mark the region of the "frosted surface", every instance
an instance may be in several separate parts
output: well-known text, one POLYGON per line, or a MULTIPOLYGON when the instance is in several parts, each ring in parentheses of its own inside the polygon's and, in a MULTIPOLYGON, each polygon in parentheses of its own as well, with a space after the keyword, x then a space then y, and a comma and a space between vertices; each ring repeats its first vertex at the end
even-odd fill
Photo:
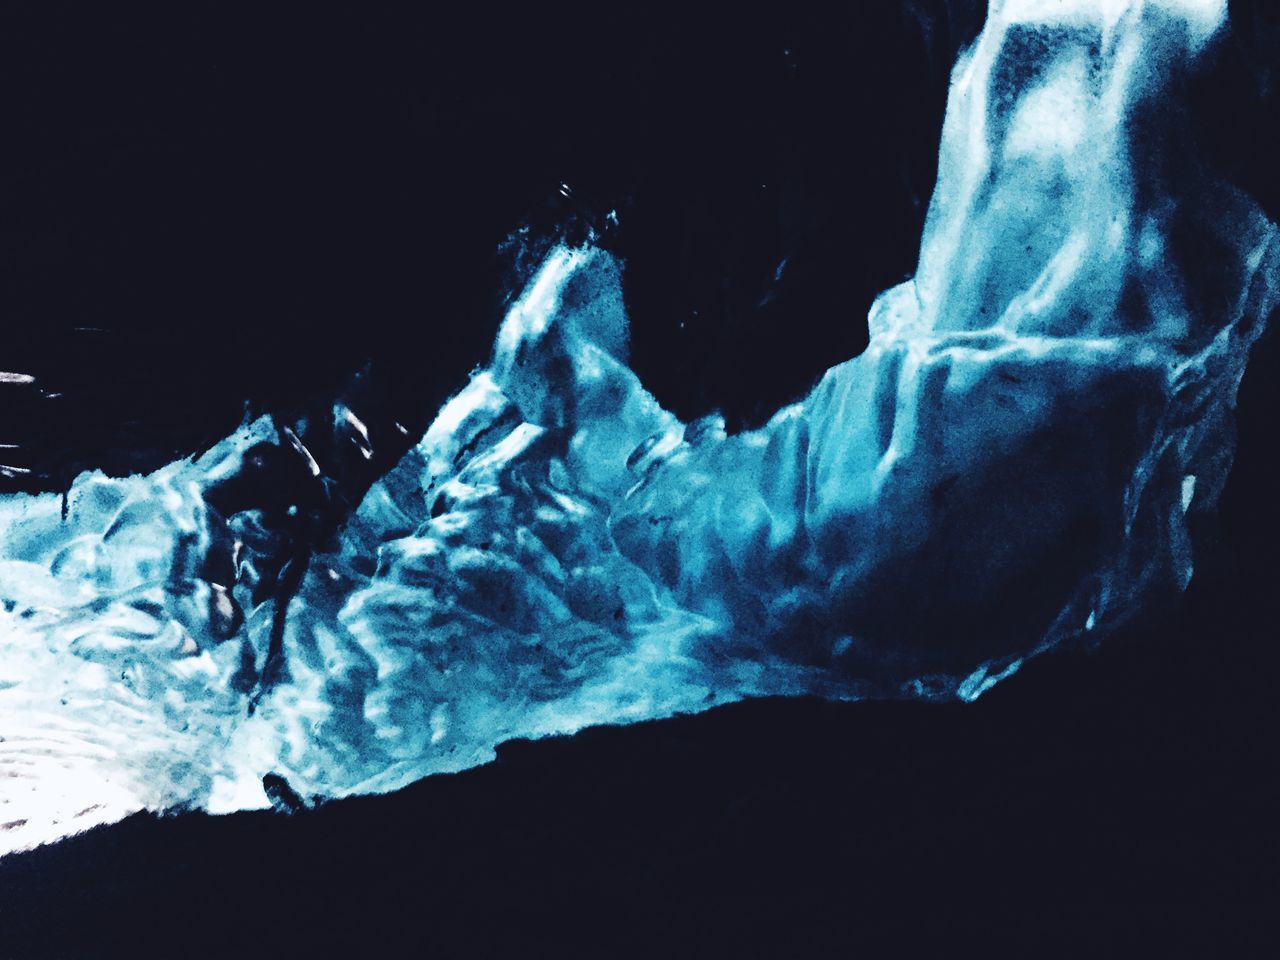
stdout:
POLYGON ((881 295, 870 313, 871 344, 759 430, 729 437, 716 417, 684 424, 662 409, 628 368, 623 265, 594 249, 555 249, 500 327, 490 361, 441 412, 419 445, 369 492, 332 553, 315 557, 285 617, 285 673, 250 712, 250 696, 266 657, 275 604, 252 596, 272 538, 252 512, 221 519, 203 503, 201 488, 232 471, 250 444, 277 436, 269 422, 251 423, 199 459, 124 480, 82 475, 67 498, 15 496, 0 501, 0 851, 36 843, 138 810, 196 806, 218 812, 267 805, 262 776, 275 772, 306 798, 390 790, 428 774, 483 763, 501 740, 663 716, 759 694, 972 699, 1062 638, 1110 629, 1158 592, 1184 587, 1193 570, 1186 514, 1212 509, 1230 464, 1235 388, 1280 284, 1276 232, 1246 198, 1202 172, 1166 98, 1222 25, 1225 4, 1211 0, 994 1, 985 30, 954 70, 939 171, 915 278, 881 295), (204 558, 230 543, 236 564, 219 583, 204 558))

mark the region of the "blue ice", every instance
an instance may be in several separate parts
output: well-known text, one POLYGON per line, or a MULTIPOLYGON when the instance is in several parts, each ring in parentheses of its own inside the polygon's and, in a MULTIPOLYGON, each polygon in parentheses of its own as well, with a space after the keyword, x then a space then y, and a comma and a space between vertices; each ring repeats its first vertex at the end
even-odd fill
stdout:
POLYGON ((628 367, 623 263, 592 247, 555 249, 501 324, 490 360, 442 410, 418 445, 367 494, 333 552, 316 557, 286 614, 285 673, 251 713, 241 674, 263 666, 275 603, 250 596, 269 537, 255 513, 213 518, 200 489, 235 468, 245 448, 276 433, 266 420, 248 424, 202 457, 122 480, 86 473, 71 488, 66 519, 55 495, 0 500, 0 851, 32 845, 143 809, 203 808, 217 813, 267 805, 261 778, 275 772, 306 798, 392 790, 426 775, 485 763, 499 742, 687 712, 751 696, 976 698, 1034 655, 1078 634, 1101 635, 1192 574, 1187 515, 1213 509, 1230 465, 1235 394, 1251 346, 1280 295, 1278 232, 1244 195, 1188 164, 1173 181, 1159 151, 1192 147, 1172 112, 1153 109, 1224 27, 1222 0, 993 0, 985 30, 955 66, 933 197, 914 278, 880 295, 870 312, 871 345, 757 430, 730 436, 716 416, 685 424, 660 407, 628 367), (234 582, 210 583, 200 573, 213 528, 224 521, 238 548, 234 582))

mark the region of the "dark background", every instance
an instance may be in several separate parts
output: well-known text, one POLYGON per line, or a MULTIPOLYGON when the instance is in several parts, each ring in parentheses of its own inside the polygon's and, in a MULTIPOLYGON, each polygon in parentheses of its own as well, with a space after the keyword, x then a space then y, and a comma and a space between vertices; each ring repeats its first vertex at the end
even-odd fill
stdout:
MULTIPOLYGON (((875 293, 911 274, 932 180, 950 63, 981 23, 982 5, 964 0, 875 1, 835 7, 791 2, 760 11, 605 4, 433 10, 426 5, 271 8, 185 3, 145 12, 103 4, 0 3, 0 369, 36 376, 34 385, 0 384, 0 458, 3 489, 58 489, 85 466, 121 473, 153 467, 217 441, 250 409, 294 418, 341 395, 360 369, 371 417, 421 426, 486 354, 503 307, 550 237, 596 230, 625 259, 634 366, 659 399, 686 418, 720 408, 734 426, 757 423, 866 343, 865 313, 875 293)), ((1276 601, 1275 331, 1262 340, 1242 387, 1240 453, 1218 524, 1199 532, 1198 572, 1186 599, 1095 651, 1069 650, 1040 660, 972 706, 761 701, 669 721, 503 748, 495 765, 298 815, 142 817, 0 864, 0 956, 481 954, 501 945, 529 954, 761 955, 975 953, 1000 945, 1042 956, 1108 943, 1132 953, 1241 954, 1277 945, 1276 601)), ((1232 3, 1237 28, 1189 99, 1204 154, 1280 218, 1280 27, 1274 5, 1232 3)))
POLYGON ((34 388, 5 390, 10 465, 33 471, 16 485, 56 488, 86 465, 121 472, 152 467, 220 439, 242 419, 245 404, 289 418, 314 400, 330 401, 368 360, 382 400, 372 418, 423 424, 486 356, 504 306, 552 236, 579 237, 618 214, 604 241, 626 259, 635 369, 662 401, 686 418, 722 408, 734 425, 760 422, 866 343, 865 312, 875 294, 911 274, 932 183, 948 74, 957 48, 981 25, 977 4, 876 2, 832 10, 805 3, 751 12, 682 5, 573 4, 522 8, 322 5, 290 13, 187 3, 125 16, 109 5, 8 4, 1 26, 0 301, 5 315, 5 368, 37 376, 34 388), (527 226, 532 250, 512 236, 527 226))

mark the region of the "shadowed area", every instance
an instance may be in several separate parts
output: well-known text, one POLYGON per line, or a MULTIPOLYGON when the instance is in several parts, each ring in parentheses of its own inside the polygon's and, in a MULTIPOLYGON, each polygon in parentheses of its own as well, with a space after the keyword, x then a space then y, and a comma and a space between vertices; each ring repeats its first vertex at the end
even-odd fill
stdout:
POLYGON ((390 435, 376 453, 385 470, 407 449, 389 429, 398 419, 414 438, 485 354, 505 304, 537 261, 498 247, 524 223, 533 239, 619 217, 611 240, 630 261, 637 369, 664 402, 686 418, 723 408, 733 422, 762 420, 865 343, 864 313, 875 294, 911 273, 937 156, 937 137, 953 55, 981 26, 978 2, 878 0, 838 10, 810 2, 751 12, 668 4, 629 8, 585 3, 491 11, 484 7, 395 5, 357 12, 322 4, 291 12, 194 1, 144 12, 57 3, 7 4, 0 14, 0 81, 10 93, 0 108, 7 144, 0 166, 0 317, 7 335, 2 369, 35 375, 30 390, 0 384, 2 463, 29 473, 0 474, 0 489, 57 489, 86 467, 118 474, 148 469, 216 442, 241 419, 245 402, 288 419, 330 404, 365 363, 373 364, 362 415, 390 435))

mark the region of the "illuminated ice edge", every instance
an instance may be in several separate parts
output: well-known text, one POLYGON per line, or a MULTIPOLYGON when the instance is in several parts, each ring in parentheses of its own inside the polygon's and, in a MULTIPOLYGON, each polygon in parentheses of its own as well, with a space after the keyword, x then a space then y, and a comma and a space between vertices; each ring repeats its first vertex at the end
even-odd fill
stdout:
POLYGON ((761 694, 972 699, 1063 638, 1111 630, 1156 591, 1185 587, 1192 570, 1186 514, 1213 509, 1230 464, 1236 387, 1280 285, 1276 231, 1245 197, 1190 166, 1164 162, 1180 131, 1152 137, 1153 104, 1223 28, 1224 3, 1187 0, 994 1, 985 30, 954 71, 938 175, 915 278, 882 294, 870 312, 871 345, 758 430, 730 437, 716 417, 685 424, 660 408, 627 367, 621 264, 594 249, 555 249, 500 327, 492 359, 442 411, 416 448, 367 495, 334 552, 315 559, 287 616, 287 676, 250 715, 238 671, 264 662, 274 605, 250 600, 256 558, 271 545, 252 513, 229 518, 230 534, 244 545, 236 583, 211 586, 196 575, 217 524, 199 493, 253 442, 276 437, 266 420, 248 424, 205 455, 132 479, 80 476, 67 498, 10 496, 0 506, 0 852, 29 846, 143 809, 202 808, 216 813, 266 806, 262 775, 276 772, 305 798, 392 790, 429 774, 482 764, 501 741, 666 716, 761 694), (234 601, 247 615, 236 635, 219 641, 213 623, 234 601))

